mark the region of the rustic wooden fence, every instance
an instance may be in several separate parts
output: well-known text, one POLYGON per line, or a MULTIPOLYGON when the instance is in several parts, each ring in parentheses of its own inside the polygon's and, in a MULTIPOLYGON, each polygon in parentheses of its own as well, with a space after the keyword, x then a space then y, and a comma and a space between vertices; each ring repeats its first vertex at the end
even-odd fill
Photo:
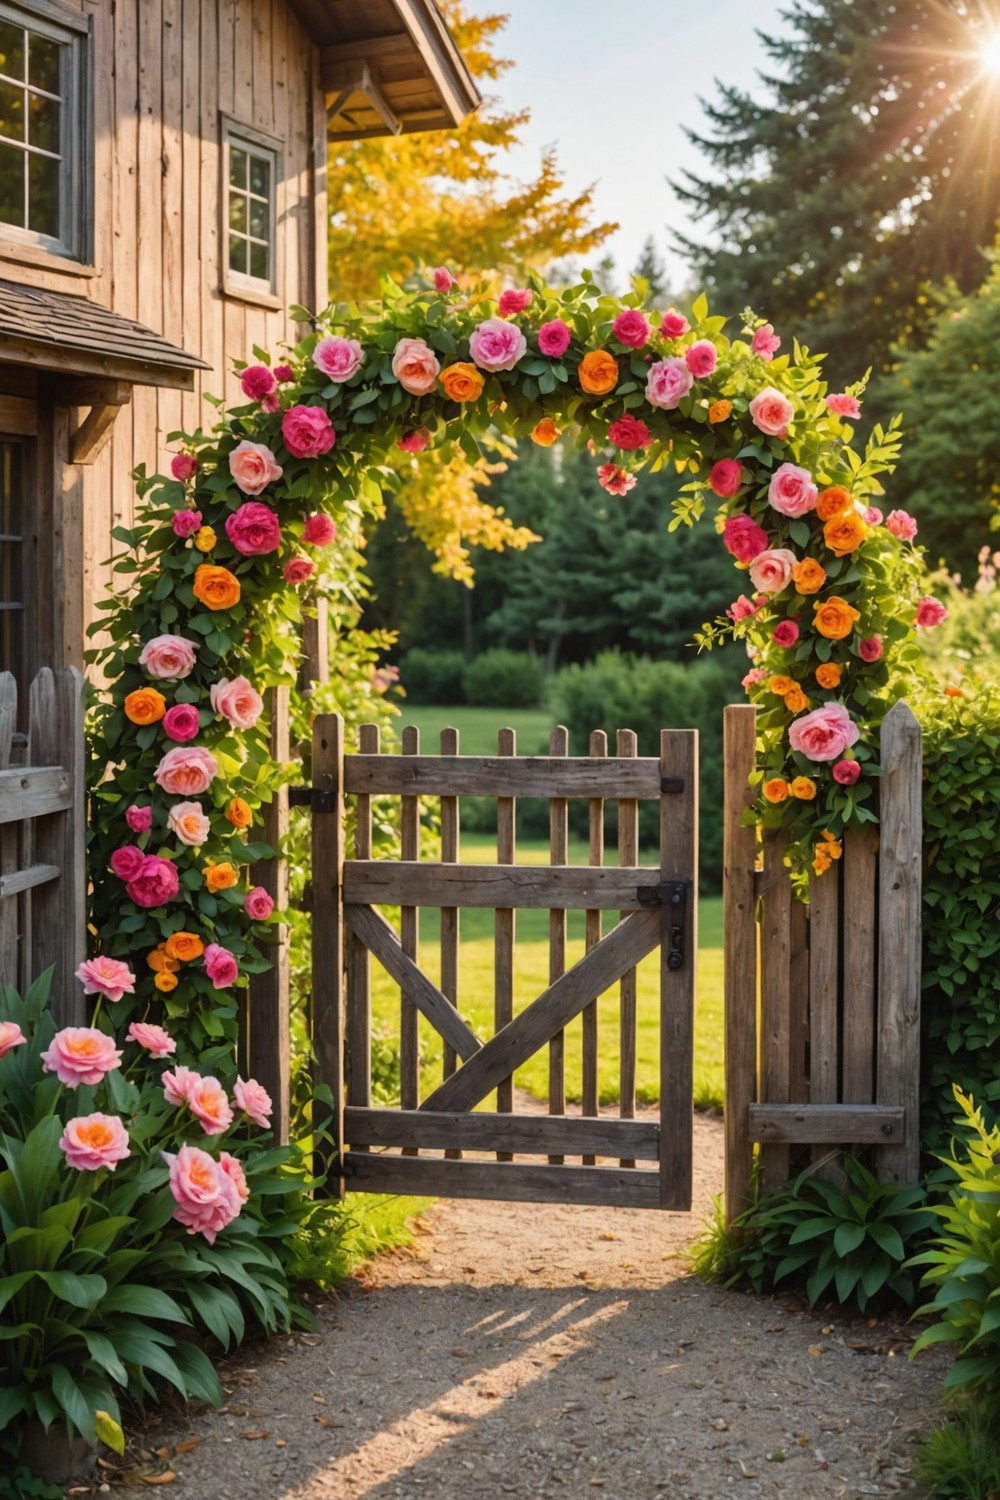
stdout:
POLYGON ((748 779, 754 767, 755 708, 743 705, 725 710, 725 824, 726 1212, 732 1220, 749 1201, 754 1144, 759 1142, 762 1191, 772 1191, 788 1178, 796 1159, 823 1156, 835 1148, 874 1147, 881 1177, 915 1183, 919 1177, 919 1067, 922 831, 920 729, 907 704, 898 702, 882 723, 878 830, 848 834, 842 856, 827 873, 810 879, 808 904, 794 898, 780 836, 766 836, 760 852, 755 829, 743 824, 742 813, 752 797, 748 779))
POLYGON ((85 791, 84 782, 84 682, 80 673, 70 666, 56 671, 43 667, 29 687, 26 733, 18 733, 18 691, 11 673, 0 673, 0 981, 24 989, 43 971, 54 964, 52 1008, 61 1025, 83 1023, 83 995, 73 973, 86 954, 85 791))

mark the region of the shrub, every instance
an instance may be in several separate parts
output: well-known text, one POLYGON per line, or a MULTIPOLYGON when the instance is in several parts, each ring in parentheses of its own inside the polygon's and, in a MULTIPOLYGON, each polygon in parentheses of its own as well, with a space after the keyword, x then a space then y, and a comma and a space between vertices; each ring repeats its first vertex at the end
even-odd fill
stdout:
POLYGON ((437 651, 414 648, 404 653, 399 665, 401 683, 410 701, 417 704, 447 705, 462 703, 464 699, 463 675, 466 669, 466 659, 460 651, 437 651))
POLYGON ((918 1441, 915 1475, 935 1500, 982 1500, 1000 1494, 1000 1417, 980 1403, 966 1400, 952 1407, 945 1425, 918 1441))
POLYGON ((463 680, 466 701, 472 705, 511 708, 525 708, 536 707, 542 702, 545 692, 545 678, 541 660, 529 653, 496 648, 484 652, 466 667, 463 680))

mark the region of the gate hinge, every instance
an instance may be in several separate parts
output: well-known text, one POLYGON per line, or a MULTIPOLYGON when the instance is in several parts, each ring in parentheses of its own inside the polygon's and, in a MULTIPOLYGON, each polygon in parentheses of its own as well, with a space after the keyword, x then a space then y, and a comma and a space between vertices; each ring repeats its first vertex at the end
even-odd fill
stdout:
POLYGON ((670 928, 667 964, 672 971, 683 967, 685 959, 683 943, 688 889, 688 882, 675 880, 662 882, 658 885, 642 886, 637 887, 637 899, 642 906, 668 908, 670 913, 670 928))
POLYGON ((289 807, 308 807, 313 814, 333 813, 336 809, 334 790, 303 786, 291 786, 289 790, 289 807))
POLYGON ((671 776, 661 777, 660 784, 661 793, 679 793, 683 792, 685 783, 683 777, 671 776))

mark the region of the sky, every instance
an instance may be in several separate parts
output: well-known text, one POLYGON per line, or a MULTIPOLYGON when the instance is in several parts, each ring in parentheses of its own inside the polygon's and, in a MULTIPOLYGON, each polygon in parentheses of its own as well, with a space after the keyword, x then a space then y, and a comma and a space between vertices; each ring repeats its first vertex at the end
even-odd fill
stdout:
POLYGON ((605 245, 616 262, 621 282, 636 263, 647 235, 654 235, 675 290, 684 286, 684 262, 668 252, 668 231, 704 236, 708 230, 693 224, 665 179, 685 167, 699 169, 705 161, 682 133, 685 125, 701 130, 705 122, 698 97, 716 98, 715 78, 754 91, 765 56, 754 29, 784 30, 775 0, 493 0, 488 9, 510 15, 496 51, 517 64, 499 80, 498 95, 506 106, 531 109, 531 122, 523 129, 523 146, 509 156, 511 174, 524 180, 536 174, 541 149, 555 144, 566 187, 574 194, 594 182, 596 219, 618 221, 622 227, 605 245))

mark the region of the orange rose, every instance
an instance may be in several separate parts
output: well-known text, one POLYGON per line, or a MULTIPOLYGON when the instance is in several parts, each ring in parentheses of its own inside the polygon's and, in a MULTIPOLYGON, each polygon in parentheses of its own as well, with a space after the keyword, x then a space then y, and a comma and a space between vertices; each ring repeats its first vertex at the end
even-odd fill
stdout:
POLYGON ((814 605, 816 630, 827 639, 841 640, 850 635, 854 624, 860 617, 859 612, 837 596, 824 601, 817 601, 814 605))
POLYGON ((801 713, 808 705, 808 700, 802 690, 797 685, 793 689, 784 695, 784 702, 787 709, 793 713, 801 713))
POLYGON ((595 350, 586 354, 579 365, 579 379, 582 390, 589 394, 604 395, 612 391, 618 383, 619 369, 616 359, 606 350, 595 350))
POLYGON ((853 506, 852 498, 846 489, 840 486, 833 486, 821 492, 817 499, 816 509, 818 517, 824 522, 828 521, 841 514, 853 506))
POLYGON ((236 829, 243 829, 251 826, 253 821, 253 813, 248 803, 243 798, 233 797, 225 810, 225 817, 236 829))
POLYGON ((949 686, 944 689, 945 696, 949 698, 962 698, 966 696, 965 692, 960 688, 952 686, 949 686))
POLYGON ((232 608, 241 598, 241 586, 239 581, 227 568, 209 564, 200 564, 196 570, 193 590, 195 597, 209 609, 214 611, 232 608))
POLYGON ((165 951, 169 958, 186 962, 192 961, 202 956, 204 952, 204 944, 196 934, 182 931, 173 934, 165 943, 165 951))
POLYGON ((824 526, 824 541, 838 557, 846 555, 854 551, 868 536, 868 527, 854 508, 832 517, 824 526))
POLYGON ((211 893, 233 887, 237 884, 239 876, 235 867, 228 861, 208 865, 204 872, 205 883, 211 893))
POLYGON ((157 973, 175 971, 179 966, 176 959, 166 953, 165 944, 160 944, 151 952, 147 956, 147 963, 150 969, 157 973))
POLYGON ((808 557, 796 565, 791 572, 798 593, 804 595, 814 594, 822 587, 826 579, 826 572, 818 562, 808 557))
POLYGON ((560 430, 550 418, 544 418, 536 424, 530 435, 533 442, 542 447, 549 447, 560 437, 560 430))
POLYGON ((155 987, 160 991, 166 993, 172 991, 177 987, 178 981, 175 973, 171 971, 163 970, 156 974, 154 981, 155 987))
POLYGON ((764 783, 763 790, 764 797, 769 803, 776 804, 783 802, 789 795, 789 784, 782 778, 776 777, 768 780, 764 783))
POLYGON ((830 858, 824 853, 820 846, 812 863, 812 867, 816 875, 820 876, 830 868, 831 862, 830 858))
POLYGON ((129 720, 138 725, 150 725, 163 718, 166 710, 166 701, 163 695, 152 687, 143 687, 128 694, 124 701, 124 712, 129 720))
POLYGON ((818 685, 825 689, 833 689, 840 685, 842 677, 842 669, 838 664, 830 662, 823 664, 817 668, 815 675, 818 685))
POLYGON ((711 424, 721 423, 727 419, 731 413, 732 409, 732 403, 726 399, 721 399, 714 402, 709 406, 708 413, 708 422, 711 424))
POLYGON ((476 401, 482 393, 485 385, 485 377, 474 364, 467 362, 457 362, 443 369, 439 378, 440 383, 449 399, 460 403, 476 401))
POLYGON ((810 778, 805 776, 798 776, 790 783, 790 791, 792 796, 800 800, 812 801, 815 797, 817 789, 815 782, 810 778))
POLYGON ((792 691, 796 685, 794 679, 787 676, 780 675, 776 675, 771 677, 768 683, 768 688, 770 692, 783 697, 788 693, 792 691))

